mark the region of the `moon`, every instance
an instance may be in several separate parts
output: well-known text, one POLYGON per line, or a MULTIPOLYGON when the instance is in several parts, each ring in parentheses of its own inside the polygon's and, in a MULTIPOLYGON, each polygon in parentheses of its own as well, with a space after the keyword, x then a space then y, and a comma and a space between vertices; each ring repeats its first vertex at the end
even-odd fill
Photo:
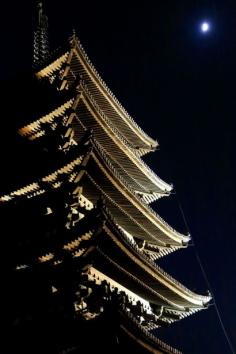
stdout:
POLYGON ((205 33, 209 32, 210 28, 210 24, 207 22, 203 22, 201 25, 201 30, 204 34, 205 33))

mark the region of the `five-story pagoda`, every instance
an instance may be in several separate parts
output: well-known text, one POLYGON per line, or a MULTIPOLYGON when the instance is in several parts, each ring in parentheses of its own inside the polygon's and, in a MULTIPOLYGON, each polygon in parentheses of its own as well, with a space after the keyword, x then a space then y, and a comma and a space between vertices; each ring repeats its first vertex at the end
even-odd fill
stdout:
POLYGON ((40 94, 38 102, 46 113, 41 116, 36 114, 19 127, 18 134, 22 137, 17 140, 17 158, 21 159, 27 149, 33 157, 26 166, 22 180, 16 178, 0 197, 0 210, 3 223, 11 236, 3 244, 10 251, 4 264, 5 274, 10 281, 4 294, 7 311, 4 331, 11 335, 12 341, 3 340, 3 353, 91 353, 95 351, 141 353, 180 353, 159 340, 152 334, 154 330, 184 318, 208 306, 211 298, 194 293, 175 280, 158 266, 158 259, 188 246, 191 236, 182 234, 169 225, 151 208, 150 203, 170 194, 173 187, 160 179, 142 160, 144 155, 155 150, 158 144, 139 127, 122 106, 103 81, 90 61, 75 33, 63 49, 50 56, 47 34, 47 18, 44 13, 42 3, 39 2, 34 44, 34 76, 37 80, 32 79, 32 88, 37 87, 37 93, 46 92, 47 100, 40 94), (52 102, 47 109, 47 101, 52 102))

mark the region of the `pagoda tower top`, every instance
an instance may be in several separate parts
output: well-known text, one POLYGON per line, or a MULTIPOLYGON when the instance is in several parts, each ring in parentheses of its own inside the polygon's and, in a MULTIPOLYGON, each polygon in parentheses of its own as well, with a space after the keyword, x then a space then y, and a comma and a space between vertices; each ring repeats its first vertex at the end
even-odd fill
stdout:
POLYGON ((42 1, 37 1, 37 14, 35 18, 34 42, 33 53, 33 65, 37 67, 39 65, 45 61, 48 58, 49 54, 49 50, 48 29, 48 18, 44 12, 43 3, 42 1))
POLYGON ((43 5, 42 1, 38 1, 37 5, 38 13, 38 23, 39 25, 43 25, 43 23, 45 16, 43 13, 43 5))

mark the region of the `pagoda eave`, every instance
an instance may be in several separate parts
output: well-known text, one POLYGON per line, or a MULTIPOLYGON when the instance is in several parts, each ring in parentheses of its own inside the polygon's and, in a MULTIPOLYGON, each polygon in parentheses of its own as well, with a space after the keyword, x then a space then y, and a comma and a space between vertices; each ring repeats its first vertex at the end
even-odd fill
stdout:
POLYGON ((113 215, 121 226, 131 234, 143 239, 145 234, 150 242, 156 243, 163 246, 170 244, 174 246, 183 246, 183 243, 188 242, 190 236, 185 236, 174 230, 149 207, 136 197, 124 186, 116 176, 109 171, 108 166, 104 166, 104 158, 102 161, 96 150, 92 150, 90 163, 87 166, 85 176, 87 176, 86 181, 83 180, 85 196, 94 203, 95 203, 101 193, 103 194, 108 201, 110 209, 114 211, 113 215), (122 217, 117 216, 121 213, 122 217), (125 224, 123 220, 127 220, 125 224))
MULTIPOLYGON (((149 284, 156 283, 156 286, 152 289, 159 289, 160 294, 168 298, 167 293, 167 289, 169 289, 169 300, 176 302, 176 304, 187 307, 204 307, 206 303, 210 301, 210 297, 198 295, 192 292, 177 281, 159 267, 155 263, 150 261, 138 248, 131 245, 124 236, 117 231, 115 225, 110 224, 108 220, 108 226, 102 226, 108 238, 107 250, 114 248, 113 257, 112 257, 115 262, 120 263, 117 258, 119 253, 121 258, 126 256, 127 260, 123 263, 128 266, 129 263, 131 267, 129 270, 130 273, 141 275, 143 271, 143 282, 150 277, 149 284), (160 289, 164 289, 162 294, 160 289)), ((103 247, 105 242, 99 247, 103 247)), ((106 248, 104 250, 106 253, 106 248)))
POLYGON ((77 38, 73 42, 72 48, 58 59, 36 73, 36 77, 40 79, 47 77, 53 82, 55 75, 59 75, 58 73, 62 70, 61 76, 63 88, 67 85, 66 83, 67 79, 69 84, 70 85, 81 77, 86 81, 89 91, 93 93, 99 106, 101 101, 106 114, 105 106, 107 108, 108 118, 114 122, 119 123, 117 127, 126 138, 133 144, 134 148, 139 147, 139 151, 136 152, 141 156, 142 156, 148 152, 153 151, 158 147, 158 142, 148 137, 129 115, 114 96, 100 77, 88 58, 77 38))
POLYGON ((85 129, 93 129, 93 135, 109 155, 116 167, 136 192, 142 194, 144 202, 149 204, 162 197, 168 196, 172 188, 172 186, 164 182, 149 169, 140 158, 135 155, 119 138, 115 131, 112 131, 111 126, 106 124, 106 122, 102 123, 103 117, 97 117, 98 114, 85 98, 84 99, 81 93, 75 98, 72 98, 50 113, 27 125, 20 129, 19 132, 22 136, 25 136, 32 140, 38 139, 44 135, 41 125, 45 123, 50 123, 52 127, 67 116, 68 122, 72 122, 76 141, 79 141, 84 133, 85 129), (113 155, 118 148, 120 150, 120 154, 113 155), (120 168, 125 163, 126 168, 120 168), (86 106, 86 109, 82 108, 86 106))

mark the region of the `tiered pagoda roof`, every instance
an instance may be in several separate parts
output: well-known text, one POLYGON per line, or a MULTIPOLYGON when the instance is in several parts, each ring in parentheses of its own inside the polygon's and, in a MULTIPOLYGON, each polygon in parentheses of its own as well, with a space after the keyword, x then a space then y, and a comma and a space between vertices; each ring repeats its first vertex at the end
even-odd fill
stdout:
MULTIPOLYGON (((124 336, 141 347, 143 352, 162 353, 180 353, 152 336, 152 331, 157 328, 168 325, 207 307, 212 297, 199 295, 191 291, 177 281, 157 265, 155 260, 179 249, 187 247, 190 237, 175 230, 150 207, 150 203, 171 193, 172 186, 160 179, 142 160, 142 156, 154 150, 159 145, 140 128, 110 91, 89 60, 76 35, 70 39, 70 47, 60 56, 40 68, 36 74, 40 85, 42 80, 61 92, 61 103, 46 115, 39 117, 21 127, 18 132, 22 138, 27 138, 43 157, 39 162, 45 172, 44 158, 51 158, 51 169, 38 176, 32 176, 31 182, 0 196, 0 210, 3 215, 11 215, 15 213, 17 222, 17 235, 24 235, 11 244, 11 260, 7 263, 14 274, 25 274, 26 278, 36 269, 38 274, 44 274, 47 269, 45 291, 49 288, 56 298, 70 303, 79 317, 88 321, 104 315, 106 309, 118 308, 120 339, 124 336)), ((15 225, 11 225, 10 229, 15 230, 15 225)))
POLYGON ((136 150, 137 155, 142 156, 146 153, 155 149, 159 144, 151 138, 137 125, 135 121, 127 112, 113 94, 102 79, 89 59, 79 40, 76 36, 73 36, 70 42, 71 44, 71 49, 63 54, 60 58, 51 63, 36 74, 38 78, 48 77, 52 81, 55 79, 57 74, 59 73, 61 81, 60 89, 64 89, 73 84, 78 78, 82 78, 86 82, 89 91, 99 106, 102 107, 105 114, 127 141, 129 143, 130 147, 136 150))

